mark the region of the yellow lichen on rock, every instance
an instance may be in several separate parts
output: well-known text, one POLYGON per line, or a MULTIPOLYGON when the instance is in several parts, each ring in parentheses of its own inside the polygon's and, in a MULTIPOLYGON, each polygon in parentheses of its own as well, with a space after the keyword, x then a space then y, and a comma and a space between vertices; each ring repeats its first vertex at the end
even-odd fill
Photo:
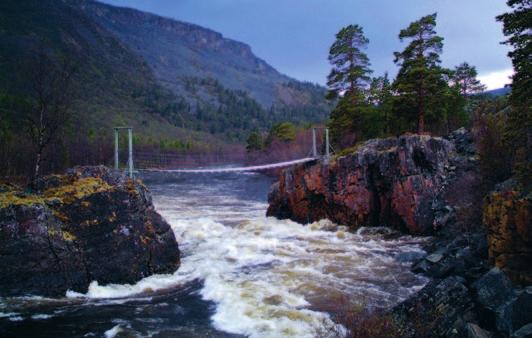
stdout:
POLYGON ((483 218, 488 231, 489 258, 491 263, 505 271, 514 282, 528 284, 532 284, 532 269, 529 262, 532 258, 532 205, 530 199, 522 196, 518 191, 512 191, 495 192, 489 195, 486 201, 483 218))
POLYGON ((51 236, 60 236, 64 241, 71 242, 77 239, 77 237, 71 233, 67 231, 58 230, 52 229, 48 229, 48 235, 51 236))
POLYGON ((0 208, 5 208, 11 206, 17 206, 21 205, 30 206, 36 204, 44 204, 45 200, 41 196, 35 195, 23 194, 19 192, 15 192, 9 191, 11 192, 0 193, 0 208))
POLYGON ((73 182, 72 184, 49 189, 44 192, 43 195, 46 198, 56 198, 60 199, 64 203, 70 204, 74 202, 85 197, 93 194, 112 190, 113 188, 108 184, 101 179, 92 177, 88 177, 86 178, 82 178, 73 182))

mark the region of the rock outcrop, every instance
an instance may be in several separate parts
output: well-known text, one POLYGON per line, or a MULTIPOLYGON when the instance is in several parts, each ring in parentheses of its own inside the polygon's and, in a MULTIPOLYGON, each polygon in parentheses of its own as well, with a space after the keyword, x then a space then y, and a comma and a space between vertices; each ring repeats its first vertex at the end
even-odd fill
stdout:
POLYGON ((430 234, 449 221, 453 210, 442 201, 444 190, 455 168, 452 158, 456 154, 454 143, 442 138, 420 135, 405 135, 397 138, 369 140, 349 155, 337 158, 328 165, 313 163, 298 166, 283 172, 278 183, 273 186, 269 198, 270 205, 267 214, 280 218, 289 218, 298 222, 305 223, 327 218, 337 223, 356 227, 388 225, 415 234, 430 234))
POLYGON ((505 271, 514 282, 523 284, 532 285, 532 194, 525 195, 511 179, 501 185, 487 197, 484 209, 484 222, 488 231, 489 255, 490 263, 505 271))
POLYGON ((179 249, 174 235, 170 227, 154 209, 149 192, 140 181, 132 180, 102 167, 78 167, 64 174, 47 177, 37 182, 37 193, 27 194, 6 188, 0 194, 0 296, 18 296, 28 294, 48 296, 63 296, 67 290, 86 292, 89 284, 95 280, 102 284, 115 283, 133 283, 149 275, 157 273, 173 273, 179 266, 179 249))

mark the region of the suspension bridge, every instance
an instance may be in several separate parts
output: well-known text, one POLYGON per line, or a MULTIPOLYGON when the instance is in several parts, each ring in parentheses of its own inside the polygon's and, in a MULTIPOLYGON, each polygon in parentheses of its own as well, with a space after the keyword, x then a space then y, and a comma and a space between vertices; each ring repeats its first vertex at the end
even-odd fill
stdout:
MULTIPOLYGON (((137 171, 152 172, 179 173, 214 173, 249 172, 257 172, 280 168, 288 167, 318 160, 322 160, 324 163, 328 163, 330 156, 331 148, 329 140, 329 132, 327 128, 312 128, 312 147, 307 157, 298 159, 274 163, 265 164, 240 167, 199 168, 188 169, 172 168, 149 168, 137 169, 137 171), (317 140, 316 129, 325 129, 325 150, 323 155, 319 154, 317 150, 317 140)), ((119 165, 119 132, 126 129, 128 136, 128 150, 127 171, 130 177, 134 176, 135 171, 133 159, 133 144, 132 127, 114 127, 115 140, 114 165, 115 170, 120 170, 119 165)))

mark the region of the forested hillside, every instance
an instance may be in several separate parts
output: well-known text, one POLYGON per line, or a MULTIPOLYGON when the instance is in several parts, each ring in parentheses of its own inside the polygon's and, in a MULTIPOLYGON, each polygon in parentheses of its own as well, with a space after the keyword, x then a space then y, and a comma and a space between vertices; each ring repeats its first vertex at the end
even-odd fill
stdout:
POLYGON ((225 138, 242 141, 246 135, 240 129, 261 128, 283 120, 296 122, 307 121, 322 121, 328 116, 329 108, 324 98, 325 89, 311 84, 298 82, 280 73, 264 61, 253 54, 250 47, 246 44, 225 38, 219 33, 199 26, 170 19, 132 9, 115 7, 92 1, 78 0, 79 7, 91 18, 114 35, 123 43, 143 58, 160 84, 174 93, 179 99, 179 107, 182 114, 196 116, 200 120, 187 126, 193 129, 217 133, 225 132, 225 138))
POLYGON ((324 89, 316 85, 301 83, 279 73, 265 62, 254 56, 247 45, 223 38, 220 34, 197 26, 179 22, 134 10, 113 7, 87 0, 30 0, 24 1, 5 0, 0 3, 0 100, 2 172, 14 172, 28 162, 35 150, 30 135, 36 131, 28 125, 29 116, 37 110, 40 101, 35 86, 40 80, 44 88, 67 86, 56 81, 54 86, 52 74, 59 74, 63 66, 71 70, 68 80, 68 116, 45 157, 45 170, 55 170, 69 165, 108 162, 111 158, 111 126, 130 125, 134 127, 136 148, 160 146, 179 152, 220 152, 228 145, 242 143, 253 129, 266 130, 275 123, 286 120, 301 123, 322 121, 327 117, 329 107, 323 98, 324 89), (45 62, 50 73, 40 79, 36 79, 35 68, 45 62))

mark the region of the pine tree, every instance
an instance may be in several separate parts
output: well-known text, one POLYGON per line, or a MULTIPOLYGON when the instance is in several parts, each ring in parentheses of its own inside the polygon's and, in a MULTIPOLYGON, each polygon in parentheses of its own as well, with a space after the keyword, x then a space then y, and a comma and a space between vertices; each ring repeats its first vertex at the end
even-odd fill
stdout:
POLYGON ((465 98, 469 95, 478 93, 486 90, 486 86, 483 85, 477 78, 477 71, 475 67, 470 65, 466 61, 455 68, 452 80, 459 89, 461 94, 465 98))
POLYGON ((335 98, 341 95, 350 95, 361 91, 361 89, 366 87, 370 80, 369 74, 372 72, 369 68, 370 64, 368 56, 363 51, 367 46, 369 41, 364 35, 363 28, 358 25, 350 25, 341 29, 336 36, 336 40, 331 47, 328 58, 333 68, 328 76, 329 98, 335 98))
POLYGON ((387 135, 392 132, 392 118, 391 120, 393 96, 392 86, 387 72, 384 76, 373 78, 370 85, 368 93, 368 101, 377 108, 378 112, 379 127, 381 131, 381 134, 387 135))
POLYGON ((501 15, 497 19, 503 22, 503 33, 510 38, 503 43, 513 46, 513 50, 508 54, 512 61, 515 73, 512 78, 512 90, 509 101, 513 109, 509 112, 505 138, 509 148, 513 150, 514 171, 526 188, 530 188, 532 179, 532 114, 531 110, 532 100, 531 90, 532 86, 532 66, 531 62, 532 48, 532 36, 530 32, 532 28, 532 0, 508 0, 507 3, 514 11, 501 15))
POLYGON ((258 130, 253 130, 255 131, 252 131, 247 139, 247 141, 246 150, 249 152, 258 151, 263 149, 264 145, 263 139, 261 134, 260 134, 258 130))
POLYGON ((441 104, 444 99, 445 92, 447 85, 443 78, 443 71, 440 66, 440 56, 443 46, 443 38, 436 35, 435 29, 437 14, 432 14, 412 23, 405 29, 401 30, 399 37, 401 41, 406 39, 410 41, 409 45, 401 52, 394 53, 396 64, 401 66, 393 86, 397 95, 394 104, 394 111, 405 123, 407 129, 412 129, 413 121, 417 120, 417 131, 421 133, 425 132, 426 119, 435 122, 442 119, 444 114, 441 104))
POLYGON ((329 60, 333 67, 328 78, 329 93, 328 98, 340 98, 332 113, 329 125, 333 142, 342 147, 351 145, 356 139, 365 137, 365 132, 369 126, 367 122, 368 118, 374 110, 368 103, 366 95, 366 89, 371 79, 371 74, 369 58, 363 51, 367 46, 369 41, 364 35, 362 27, 358 25, 350 25, 341 29, 336 36, 336 40, 330 48, 329 60))

